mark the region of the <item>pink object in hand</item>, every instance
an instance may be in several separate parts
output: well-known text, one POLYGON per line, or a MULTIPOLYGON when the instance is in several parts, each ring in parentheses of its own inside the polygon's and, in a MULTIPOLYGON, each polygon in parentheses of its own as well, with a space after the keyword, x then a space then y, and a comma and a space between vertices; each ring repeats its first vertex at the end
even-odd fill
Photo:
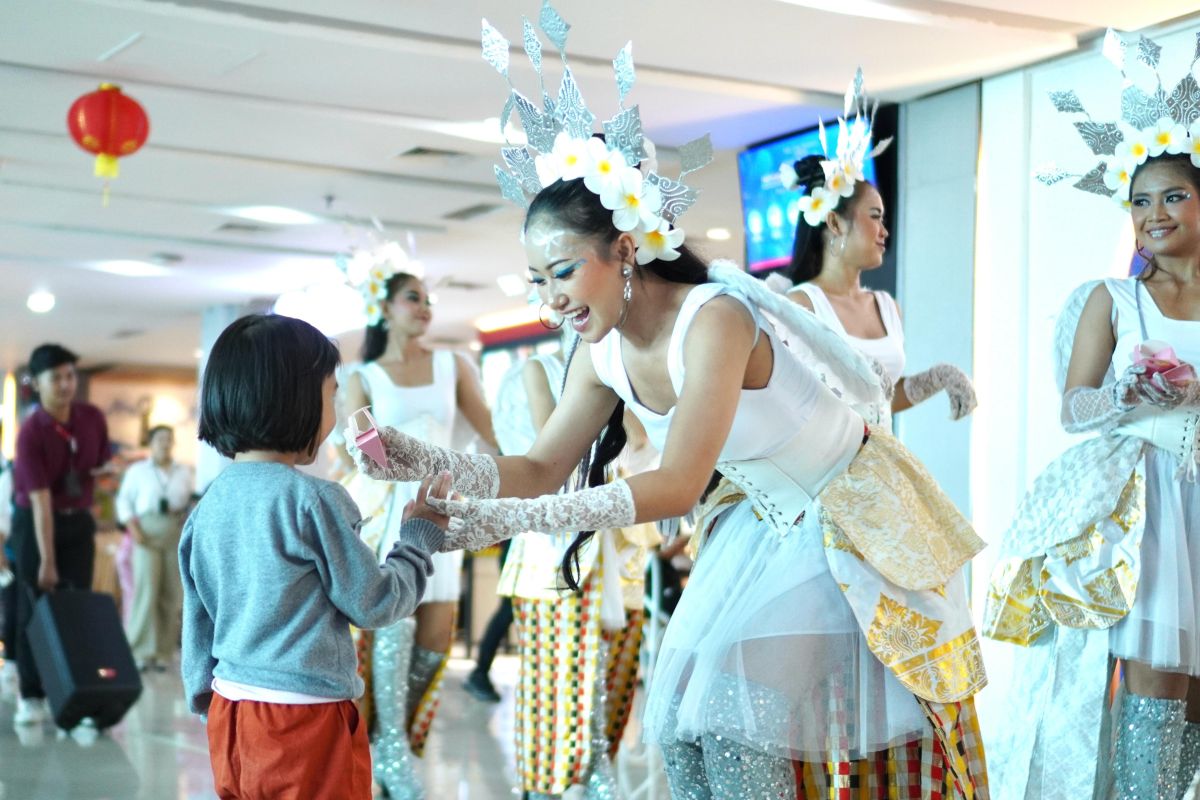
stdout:
POLYGON ((358 448, 382 468, 387 468, 387 458, 383 442, 380 438, 376 423, 367 406, 351 414, 350 423, 355 432, 355 441, 358 448), (358 432, 357 418, 359 414, 364 415, 370 426, 364 431, 358 432))
POLYGON ((1177 386, 1181 386, 1196 380, 1196 373, 1192 365, 1180 361, 1172 347, 1164 341, 1148 340, 1136 347, 1132 355, 1134 365, 1145 366, 1147 379, 1160 373, 1166 381, 1177 386))

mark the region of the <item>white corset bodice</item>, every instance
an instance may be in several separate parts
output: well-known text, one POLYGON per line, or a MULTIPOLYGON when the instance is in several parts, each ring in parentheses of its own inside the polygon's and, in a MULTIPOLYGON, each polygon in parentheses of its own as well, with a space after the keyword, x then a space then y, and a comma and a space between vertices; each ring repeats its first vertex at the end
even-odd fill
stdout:
POLYGON ((379 425, 390 426, 423 441, 440 446, 449 446, 456 410, 456 369, 454 352, 440 350, 433 353, 433 381, 429 384, 411 387, 396 385, 386 371, 374 362, 362 365, 357 369, 371 403, 372 413, 379 425))
MULTIPOLYGON (((772 374, 765 388, 743 389, 730 432, 718 457, 717 468, 746 492, 761 513, 782 535, 829 480, 842 472, 862 444, 864 419, 837 398, 780 341, 772 327, 745 298, 720 284, 702 284, 691 290, 681 307, 667 348, 668 371, 677 396, 682 396, 685 380, 683 361, 684 343, 692 318, 707 301, 726 293, 745 304, 758 323, 760 334, 768 337, 774 355, 772 374)), ((664 453, 675 408, 661 415, 645 407, 636 398, 621 357, 620 335, 615 331, 590 348, 593 364, 600 381, 611 388, 641 420, 654 447, 664 453)))

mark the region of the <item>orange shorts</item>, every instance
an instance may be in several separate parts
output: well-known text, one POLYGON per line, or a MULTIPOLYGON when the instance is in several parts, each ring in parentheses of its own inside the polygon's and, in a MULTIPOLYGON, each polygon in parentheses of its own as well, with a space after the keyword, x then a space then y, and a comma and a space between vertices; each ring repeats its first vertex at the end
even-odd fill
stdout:
POLYGON ((209 711, 207 730, 216 793, 224 800, 370 800, 372 784, 369 745, 365 727, 352 700, 307 705, 290 705, 249 701, 231 701, 214 692, 209 711))

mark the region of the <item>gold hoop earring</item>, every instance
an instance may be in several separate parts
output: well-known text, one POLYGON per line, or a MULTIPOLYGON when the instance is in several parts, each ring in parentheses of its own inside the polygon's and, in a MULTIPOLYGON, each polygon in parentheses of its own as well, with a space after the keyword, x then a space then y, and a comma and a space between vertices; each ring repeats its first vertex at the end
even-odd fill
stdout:
MULTIPOLYGON (((549 330, 555 331, 561 328, 565 320, 560 316, 557 317, 558 323, 554 325, 550 324, 546 318, 546 312, 549 308, 548 304, 543 302, 539 308, 539 321, 543 327, 549 330)), ((548 311, 552 320, 556 315, 552 309, 548 311)))

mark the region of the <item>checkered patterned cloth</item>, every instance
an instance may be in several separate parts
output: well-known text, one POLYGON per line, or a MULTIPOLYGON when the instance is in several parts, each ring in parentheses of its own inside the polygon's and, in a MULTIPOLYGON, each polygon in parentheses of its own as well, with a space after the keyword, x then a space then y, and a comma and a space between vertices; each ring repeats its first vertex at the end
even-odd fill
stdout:
POLYGON ((931 724, 922 738, 873 754, 867 758, 851 761, 848 756, 846 728, 848 700, 836 694, 830 701, 837 707, 832 719, 841 720, 829 734, 830 756, 826 763, 795 762, 798 798, 805 800, 988 800, 989 795, 984 754, 977 717, 972 699, 949 705, 918 700, 931 724))
POLYGON ((520 674, 516 695, 516 740, 517 766, 524 791, 557 795, 585 779, 591 759, 590 719, 597 700, 595 693, 597 669, 604 668, 608 715, 606 727, 610 756, 615 755, 631 711, 642 636, 642 612, 627 612, 626 628, 617 632, 601 631, 599 614, 601 583, 593 573, 578 594, 567 594, 556 600, 530 600, 514 597, 514 614, 519 632, 520 674), (608 662, 603 666, 598 663, 602 640, 608 645, 608 662))

